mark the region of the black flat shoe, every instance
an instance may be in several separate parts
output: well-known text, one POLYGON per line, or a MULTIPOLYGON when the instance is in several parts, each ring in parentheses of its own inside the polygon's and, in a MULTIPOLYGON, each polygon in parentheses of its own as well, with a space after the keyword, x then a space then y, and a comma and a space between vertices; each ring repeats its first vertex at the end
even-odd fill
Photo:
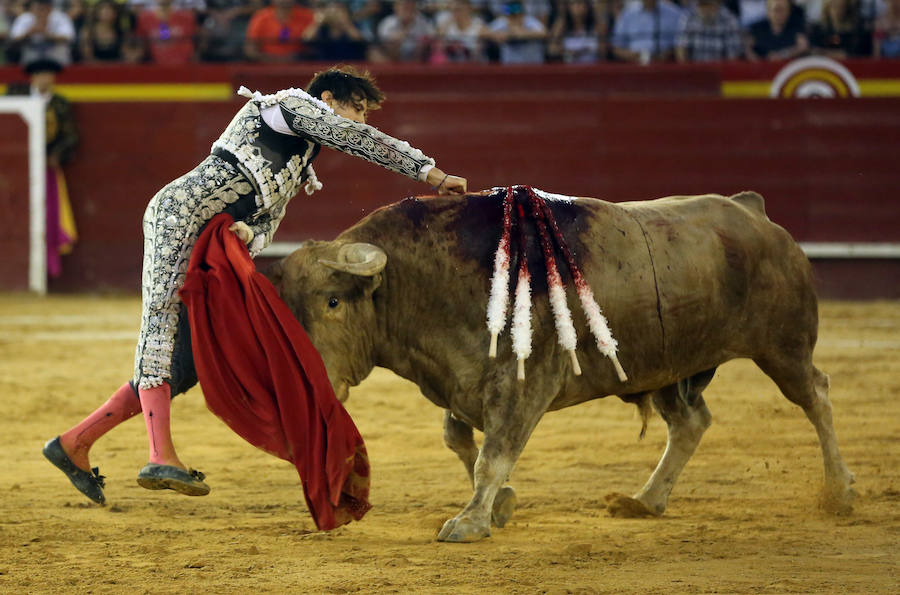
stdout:
POLYGON ((142 487, 153 490, 170 489, 182 494, 193 496, 200 496, 207 495, 210 491, 210 487, 203 482, 205 476, 202 472, 192 469, 188 471, 174 466, 149 463, 138 474, 137 483, 142 487))
POLYGON ((45 443, 42 451, 43 455, 54 465, 64 473, 75 487, 83 494, 96 503, 105 504, 103 489, 105 487, 104 476, 100 475, 97 467, 92 468, 93 474, 79 468, 74 464, 62 448, 59 436, 45 443))

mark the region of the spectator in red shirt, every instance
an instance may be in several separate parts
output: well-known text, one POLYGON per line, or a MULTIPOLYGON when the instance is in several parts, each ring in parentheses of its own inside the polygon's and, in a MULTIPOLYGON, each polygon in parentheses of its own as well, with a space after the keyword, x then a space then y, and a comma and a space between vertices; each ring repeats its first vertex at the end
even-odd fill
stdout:
POLYGON ((247 30, 245 53, 250 60, 269 62, 288 62, 307 52, 308 48, 302 41, 303 32, 313 23, 314 17, 313 11, 297 4, 295 0, 273 0, 272 6, 255 11, 247 30))
POLYGON ((173 0, 158 0, 155 8, 144 9, 139 13, 136 33, 144 45, 146 54, 150 61, 157 64, 182 65, 193 61, 195 54, 196 19, 193 10, 173 10, 173 0))

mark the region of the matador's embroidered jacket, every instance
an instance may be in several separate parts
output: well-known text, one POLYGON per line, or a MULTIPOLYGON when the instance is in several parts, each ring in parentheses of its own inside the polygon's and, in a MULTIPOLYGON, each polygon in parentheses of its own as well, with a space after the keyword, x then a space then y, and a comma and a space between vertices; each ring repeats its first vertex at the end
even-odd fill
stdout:
POLYGON ((420 174, 426 166, 434 166, 435 162, 421 151, 370 126, 338 116, 323 102, 298 89, 287 89, 271 95, 252 94, 242 87, 239 93, 250 98, 246 105, 237 113, 222 135, 213 145, 213 153, 230 162, 242 172, 255 187, 259 211, 245 221, 255 234, 249 250, 254 256, 270 243, 273 235, 284 215, 287 203, 304 185, 308 195, 321 187, 310 164, 322 145, 359 157, 415 179, 421 179, 420 174), (296 136, 272 130, 261 115, 262 110, 277 106, 286 125, 296 136))
POLYGON ((213 147, 212 154, 191 171, 165 186, 150 201, 143 218, 144 256, 142 279, 142 325, 135 356, 135 384, 144 390, 169 381, 173 395, 186 390, 196 382, 183 306, 178 293, 183 284, 193 246, 207 222, 218 213, 229 212, 235 219, 248 225, 255 234, 249 248, 254 257, 269 243, 285 213, 287 203, 303 186, 309 194, 321 187, 310 164, 322 145, 364 158, 399 173, 420 179, 435 163, 420 151, 371 127, 338 116, 325 104, 300 90, 290 89, 271 95, 252 94, 242 88, 241 93, 252 98, 237 114, 213 147))

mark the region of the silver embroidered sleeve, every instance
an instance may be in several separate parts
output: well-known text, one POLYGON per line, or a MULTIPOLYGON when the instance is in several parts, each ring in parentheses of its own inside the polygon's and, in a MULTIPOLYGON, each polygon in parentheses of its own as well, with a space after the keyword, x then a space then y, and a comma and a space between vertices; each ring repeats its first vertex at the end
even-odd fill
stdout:
POLYGON ((360 157, 395 172, 417 179, 420 171, 426 165, 435 165, 434 159, 426 156, 421 150, 411 147, 409 143, 390 136, 369 125, 360 123, 307 106, 302 106, 296 109, 284 108, 285 118, 292 130, 320 144, 354 156, 360 157))

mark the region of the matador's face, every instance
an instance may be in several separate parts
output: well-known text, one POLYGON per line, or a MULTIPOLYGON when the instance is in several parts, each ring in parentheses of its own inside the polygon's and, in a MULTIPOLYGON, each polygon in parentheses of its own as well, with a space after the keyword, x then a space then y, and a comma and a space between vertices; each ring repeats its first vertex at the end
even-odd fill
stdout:
POLYGON ((341 116, 360 123, 366 123, 369 109, 368 103, 366 99, 355 96, 350 100, 344 102, 336 100, 330 91, 326 91, 322 93, 322 100, 332 108, 337 115, 341 116))

